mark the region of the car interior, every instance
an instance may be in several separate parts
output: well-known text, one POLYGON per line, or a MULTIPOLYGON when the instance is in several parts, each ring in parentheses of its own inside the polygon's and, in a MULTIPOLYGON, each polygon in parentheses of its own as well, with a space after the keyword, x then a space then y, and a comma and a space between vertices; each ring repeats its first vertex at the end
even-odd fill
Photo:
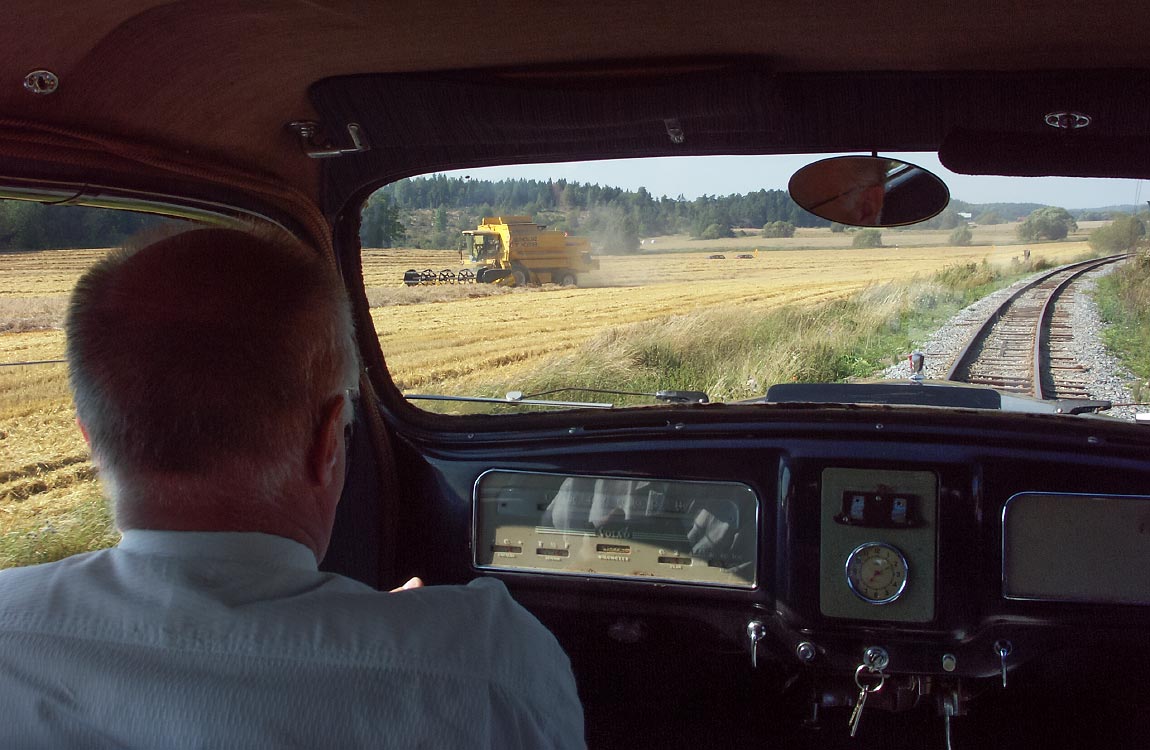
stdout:
MULTIPOLYGON (((431 585, 495 576, 554 633, 573 660, 591 747, 1120 747, 1140 744, 1150 728, 1150 444, 1147 426, 1095 416, 1012 412, 968 400, 931 404, 790 395, 719 403, 688 396, 623 408, 513 408, 456 414, 410 398, 394 380, 364 286, 360 209, 375 191, 402 178, 457 169, 654 157, 860 154, 928 152, 955 174, 1150 179, 1150 10, 1129 0, 1082 4, 975 2, 945 6, 890 0, 867 5, 654 1, 568 6, 507 0, 480 5, 458 2, 100 0, 49 4, 10 0, 0 38, 0 198, 116 208, 230 226, 257 226, 296 234, 336 263, 352 301, 365 371, 350 472, 325 567, 386 590, 417 574, 431 585)), ((945 187, 930 183, 915 221, 945 206, 945 187)))

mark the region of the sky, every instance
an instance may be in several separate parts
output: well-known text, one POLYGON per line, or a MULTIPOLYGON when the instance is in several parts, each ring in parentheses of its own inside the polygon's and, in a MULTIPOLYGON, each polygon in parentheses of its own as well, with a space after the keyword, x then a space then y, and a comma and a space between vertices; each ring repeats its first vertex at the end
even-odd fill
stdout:
MULTIPOLYGON (((447 176, 494 180, 515 178, 538 179, 564 179, 632 190, 644 187, 655 196, 695 198, 705 195, 723 195, 752 192, 761 189, 785 189, 792 173, 809 163, 833 154, 818 155, 682 157, 499 167, 446 172, 447 176)), ((1050 177, 1034 178, 957 175, 943 168, 934 153, 885 153, 881 155, 914 163, 939 175, 950 189, 952 198, 972 203, 1020 202, 1045 204, 1074 209, 1145 203, 1150 197, 1150 181, 1126 179, 1094 179, 1050 177)))

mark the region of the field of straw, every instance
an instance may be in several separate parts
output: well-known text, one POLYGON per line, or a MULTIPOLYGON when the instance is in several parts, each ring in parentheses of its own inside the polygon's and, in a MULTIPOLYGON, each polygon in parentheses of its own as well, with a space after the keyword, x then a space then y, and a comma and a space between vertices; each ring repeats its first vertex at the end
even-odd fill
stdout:
MULTIPOLYGON (((755 310, 792 304, 809 304, 845 297, 873 284, 925 276, 952 264, 983 260, 1004 265, 1021 255, 1020 246, 841 248, 817 250, 756 250, 753 238, 726 240, 722 260, 710 260, 715 248, 694 252, 648 252, 634 256, 601 256, 601 269, 581 277, 578 288, 549 286, 471 297, 473 286, 394 288, 406 268, 457 269, 458 257, 454 253, 392 250, 366 252, 368 294, 387 292, 388 305, 373 309, 373 318, 388 365, 398 386, 405 391, 483 394, 485 384, 514 382, 515 373, 531 370, 545 360, 574 348, 606 328, 727 305, 752 315, 755 310), (431 301, 425 296, 439 292, 444 302, 431 301), (749 253, 755 257, 739 260, 736 255, 749 253)), ((1036 247, 1032 252, 1056 263, 1088 251, 1085 242, 1067 242, 1036 247)))
MULTIPOLYGON (((743 316, 782 305, 810 304, 846 296, 876 283, 928 275, 951 264, 983 260, 1004 265, 1023 253, 1019 245, 986 245, 962 248, 940 247, 925 240, 944 242, 947 233, 917 233, 921 247, 905 246, 910 233, 891 233, 884 239, 904 245, 870 250, 848 249, 850 236, 806 229, 790 241, 744 237, 703 244, 680 238, 659 238, 639 256, 602 256, 600 270, 582 277, 578 288, 507 289, 475 285, 405 287, 401 280, 405 269, 460 269, 455 252, 392 249, 364 251, 364 278, 380 343, 398 386, 405 391, 497 395, 492 392, 610 328, 708 310, 732 310, 743 316), (713 253, 725 254, 724 260, 707 259, 713 253)), ((63 358, 63 336, 60 325, 67 294, 84 268, 106 250, 0 252, 0 472, 0 567, 43 561, 114 543, 116 538, 85 446, 76 428, 63 364, 17 364, 63 358)), ((1088 250, 1084 241, 1037 245, 1033 252, 1053 262, 1068 260, 1088 250)))

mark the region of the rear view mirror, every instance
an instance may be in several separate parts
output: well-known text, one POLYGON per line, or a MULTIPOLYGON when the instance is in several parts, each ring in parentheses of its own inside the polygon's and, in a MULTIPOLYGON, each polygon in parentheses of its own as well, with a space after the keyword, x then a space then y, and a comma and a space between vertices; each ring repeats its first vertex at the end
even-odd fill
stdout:
POLYGON ((792 176, 787 188, 793 200, 804 209, 822 218, 847 225, 869 227, 890 227, 916 223, 931 218, 943 210, 949 202, 949 192, 942 180, 932 173, 916 165, 896 160, 871 156, 849 156, 825 159, 803 167, 792 176))

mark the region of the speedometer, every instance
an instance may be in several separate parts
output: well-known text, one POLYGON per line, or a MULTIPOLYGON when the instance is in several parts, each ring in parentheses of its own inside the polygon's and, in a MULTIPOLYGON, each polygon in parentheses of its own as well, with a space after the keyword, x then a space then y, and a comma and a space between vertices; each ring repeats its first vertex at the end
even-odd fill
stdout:
POLYGON ((878 605, 887 604, 896 600, 902 595, 907 585, 909 571, 906 559, 902 552, 892 545, 878 542, 867 542, 855 548, 847 558, 845 569, 848 586, 859 597, 869 603, 878 605))
POLYGON ((481 475, 475 484, 475 565, 480 568, 542 574, 613 577, 645 582, 655 581, 752 589, 757 585, 759 499, 751 487, 737 482, 671 480, 492 470, 481 475))

